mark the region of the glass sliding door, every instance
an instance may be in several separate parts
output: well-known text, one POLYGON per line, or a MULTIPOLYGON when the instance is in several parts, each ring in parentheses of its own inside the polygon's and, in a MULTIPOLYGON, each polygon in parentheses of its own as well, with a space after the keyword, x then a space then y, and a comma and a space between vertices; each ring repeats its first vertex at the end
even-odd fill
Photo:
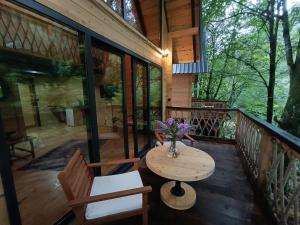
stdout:
MULTIPOLYGON (((125 114, 126 110, 124 106, 124 81, 123 83, 122 55, 104 49, 106 47, 98 47, 96 42, 97 47, 93 47, 92 52, 94 64, 94 76, 96 105, 99 143, 100 149, 100 157, 101 161, 120 159, 124 159, 127 151, 127 143, 125 143, 125 135, 126 133, 124 123, 125 114)), ((107 168, 102 168, 102 174, 106 174, 114 168, 112 166, 107 168)))
POLYGON ((0 35, 1 39, 0 44, 0 109, 6 142, 9 148, 11 167, 15 180, 15 186, 23 225, 52 225, 69 210, 67 201, 57 178, 58 173, 64 168, 76 150, 80 148, 84 156, 88 159, 89 155, 87 120, 89 118, 87 106, 86 76, 83 57, 84 47, 81 41, 81 34, 76 31, 7 2, 1 1, 0 6, 0 35))
POLYGON ((6 202, 6 200, 3 187, 2 182, 1 175, 0 178, 0 217, 1 225, 9 225, 9 221, 7 209, 6 202))
POLYGON ((156 127, 156 120, 162 120, 162 72, 160 68, 151 65, 149 66, 150 70, 149 75, 150 76, 149 80, 150 106, 150 130, 153 132, 156 127))
POLYGON ((149 108, 148 101, 149 103, 148 82, 148 74, 147 65, 143 63, 134 60, 133 63, 133 102, 134 102, 133 106, 135 125, 135 153, 137 154, 141 151, 149 147, 149 139, 150 135, 149 130, 149 108))

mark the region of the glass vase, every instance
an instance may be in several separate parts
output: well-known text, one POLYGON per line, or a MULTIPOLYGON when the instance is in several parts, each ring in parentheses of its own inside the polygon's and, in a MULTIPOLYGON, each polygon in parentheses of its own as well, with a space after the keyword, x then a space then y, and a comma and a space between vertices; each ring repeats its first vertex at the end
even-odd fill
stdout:
POLYGON ((171 140, 171 143, 167 153, 167 156, 170 158, 177 158, 179 154, 179 152, 177 148, 176 147, 176 138, 175 140, 171 140))

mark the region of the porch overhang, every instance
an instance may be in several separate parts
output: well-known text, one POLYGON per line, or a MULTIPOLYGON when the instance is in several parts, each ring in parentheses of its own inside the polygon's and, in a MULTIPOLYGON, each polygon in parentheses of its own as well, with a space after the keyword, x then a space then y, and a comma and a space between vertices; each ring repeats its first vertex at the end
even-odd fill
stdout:
POLYGON ((189 63, 173 64, 173 75, 180 74, 188 74, 197 75, 200 73, 204 73, 208 72, 208 70, 207 63, 204 61, 199 62, 201 63, 189 63))

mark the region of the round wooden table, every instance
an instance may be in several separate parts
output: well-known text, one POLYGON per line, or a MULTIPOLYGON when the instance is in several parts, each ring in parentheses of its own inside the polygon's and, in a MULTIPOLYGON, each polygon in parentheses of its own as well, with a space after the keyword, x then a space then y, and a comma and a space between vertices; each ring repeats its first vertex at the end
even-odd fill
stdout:
POLYGON ((161 188, 160 193, 162 201, 168 206, 175 209, 182 210, 191 208, 196 203, 196 192, 190 185, 184 182, 203 180, 213 174, 215 167, 215 162, 211 156, 203 151, 189 146, 184 146, 178 145, 177 148, 181 152, 177 158, 169 158, 167 155, 168 147, 161 146, 151 149, 146 156, 146 163, 149 169, 160 176, 173 180, 164 184, 161 188))

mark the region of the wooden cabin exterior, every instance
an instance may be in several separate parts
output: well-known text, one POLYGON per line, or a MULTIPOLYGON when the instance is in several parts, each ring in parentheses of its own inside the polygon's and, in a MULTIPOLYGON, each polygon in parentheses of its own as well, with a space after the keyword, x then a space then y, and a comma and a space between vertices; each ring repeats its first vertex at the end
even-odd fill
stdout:
MULTIPOLYGON (((255 196, 242 167, 247 168, 251 179, 266 201, 274 220, 299 225, 299 176, 296 170, 299 164, 300 140, 279 129, 237 109, 208 107, 197 108, 192 105, 192 85, 194 75, 208 70, 204 55, 204 40, 201 16, 201 0, 20 0, 0 1, 0 191, 0 225, 35 225, 72 224, 70 208, 56 177, 77 149, 81 150, 82 157, 92 163, 116 159, 121 160, 137 157, 142 158, 155 145, 154 132, 155 120, 165 120, 168 116, 189 123, 194 129, 189 132, 197 141, 195 147, 215 154, 217 160, 216 175, 202 185, 195 183, 195 188, 205 199, 192 210, 175 215, 160 202, 157 186, 163 181, 142 166, 143 179, 150 183, 155 181, 153 194, 150 198, 150 224, 253 224, 274 224, 255 196), (287 167, 285 159, 289 159, 287 167)), ((93 172, 98 175, 104 175, 121 173, 130 169, 130 164, 120 167, 110 166, 93 172)), ((129 220, 118 224, 134 224, 129 220)))
MULTIPOLYGON (((37 160, 48 155, 57 150, 61 151, 68 146, 72 148, 79 146, 85 149, 87 157, 92 161, 138 156, 151 145, 151 133, 156 119, 164 120, 166 106, 179 105, 190 106, 191 98, 190 90, 192 75, 173 76, 172 67, 174 63, 200 62, 200 0, 74 0, 42 0, 32 1, 18 0, 10 1, 0 0, 0 62, 2 74, 0 84, 2 93, 0 97, 0 110, 2 118, 2 138, 9 150, 6 156, 6 171, 1 169, 4 187, 0 186, 0 211, 1 225, 16 225, 20 223, 30 225, 40 224, 46 218, 50 224, 62 217, 68 210, 60 189, 55 192, 36 183, 42 181, 49 184, 56 180, 55 173, 45 161, 44 172, 30 172, 37 160), (55 199, 52 205, 59 205, 56 210, 54 206, 47 212, 40 212, 41 216, 34 219, 34 211, 38 211, 41 206, 32 192, 28 190, 29 185, 36 187, 42 196, 48 194, 47 199, 55 199), (16 198, 20 199, 23 193, 26 200, 19 205, 8 203, 8 215, 6 211, 5 197, 12 203, 16 198), (15 179, 15 184, 7 182, 10 168, 15 179), (116 149, 112 151, 99 151, 99 149, 116 149), (36 182, 30 184, 32 177, 36 177, 36 182)), ((112 167, 102 173, 108 173, 112 167)))

